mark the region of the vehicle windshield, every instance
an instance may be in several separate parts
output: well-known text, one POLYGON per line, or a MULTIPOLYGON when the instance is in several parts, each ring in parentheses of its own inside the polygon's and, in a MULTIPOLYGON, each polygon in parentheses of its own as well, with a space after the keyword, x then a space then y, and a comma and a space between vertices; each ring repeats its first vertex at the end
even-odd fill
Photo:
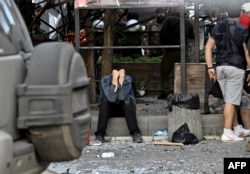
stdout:
POLYGON ((32 44, 30 40, 30 38, 26 29, 26 27, 13 1, 0 1, 0 56, 7 55, 15 54, 22 50, 22 51, 26 52, 30 52, 32 49, 32 44))

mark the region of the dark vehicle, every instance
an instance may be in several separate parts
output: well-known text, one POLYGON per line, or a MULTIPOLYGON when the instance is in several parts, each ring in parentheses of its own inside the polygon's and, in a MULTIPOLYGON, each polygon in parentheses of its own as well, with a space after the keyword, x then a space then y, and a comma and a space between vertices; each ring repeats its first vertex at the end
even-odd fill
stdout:
POLYGON ((88 91, 89 82, 84 61, 71 44, 64 42, 54 42, 39 44, 33 48, 29 33, 19 11, 13 0, 0 0, 0 99, 0 152, 1 156, 0 161, 0 174, 37 174, 43 172, 51 162, 67 161, 78 158, 81 154, 82 150, 89 142, 90 126, 89 98, 88 91))

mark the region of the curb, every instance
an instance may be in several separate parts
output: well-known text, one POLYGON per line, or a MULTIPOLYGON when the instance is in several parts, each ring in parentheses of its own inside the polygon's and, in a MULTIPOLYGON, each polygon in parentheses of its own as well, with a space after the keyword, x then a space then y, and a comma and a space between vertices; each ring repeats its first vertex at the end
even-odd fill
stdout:
MULTIPOLYGON (((137 116, 138 124, 140 128, 143 136, 152 136, 154 132, 166 129, 168 126, 168 116, 166 115, 148 115, 146 116, 137 116)), ((202 132, 203 136, 219 136, 222 134, 223 128, 223 124, 224 120, 223 118, 223 114, 201 114, 201 116, 202 132)), ((110 118, 108 124, 106 132, 106 136, 115 137, 125 136, 129 136, 129 131, 124 117, 117 117, 113 118, 110 118)), ((98 117, 97 115, 92 115, 92 119, 94 123, 92 134, 93 135, 96 130, 98 117)))

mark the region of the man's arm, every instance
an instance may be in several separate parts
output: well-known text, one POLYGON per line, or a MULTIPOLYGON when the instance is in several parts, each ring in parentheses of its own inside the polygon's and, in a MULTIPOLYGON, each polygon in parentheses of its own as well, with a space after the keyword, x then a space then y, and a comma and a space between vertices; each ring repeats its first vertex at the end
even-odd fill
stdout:
MULTIPOLYGON (((150 31, 151 33, 152 21, 149 21, 146 26, 146 30, 144 31, 146 31, 143 38, 143 46, 148 46, 149 44, 149 38, 151 34, 150 31)), ((144 54, 146 55, 144 56, 150 56, 151 54, 150 49, 148 48, 143 49, 145 50, 144 54)))
POLYGON ((207 42, 205 48, 205 57, 208 70, 208 72, 210 79, 214 80, 215 81, 217 80, 216 73, 216 72, 213 66, 212 54, 212 50, 215 45, 215 41, 214 39, 210 37, 207 42))
MULTIPOLYGON (((244 52, 247 64, 248 67, 250 67, 250 57, 249 52, 247 46, 247 44, 245 43, 243 43, 244 52)), ((250 86, 250 73, 249 73, 246 80, 248 82, 248 86, 250 86)))
POLYGON ((106 76, 101 79, 101 83, 102 91, 110 103, 111 102, 116 102, 118 97, 118 95, 116 91, 115 90, 117 86, 115 86, 115 85, 111 83, 111 80, 112 76, 110 75, 108 76, 106 76))

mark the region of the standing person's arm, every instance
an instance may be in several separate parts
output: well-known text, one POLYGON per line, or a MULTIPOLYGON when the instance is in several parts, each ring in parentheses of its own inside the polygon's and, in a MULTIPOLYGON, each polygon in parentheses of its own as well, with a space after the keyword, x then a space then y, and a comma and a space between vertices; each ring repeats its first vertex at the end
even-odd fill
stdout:
MULTIPOLYGON (((246 60, 248 68, 249 66, 250 68, 250 57, 247 45, 246 43, 243 43, 243 46, 246 60)), ((250 86, 250 73, 249 73, 246 80, 248 82, 248 86, 250 86)))
POLYGON ((243 87, 242 95, 246 96, 250 98, 250 93, 249 95, 243 87))
MULTIPOLYGON (((149 21, 146 26, 145 32, 146 31, 144 35, 143 44, 143 45, 148 46, 149 46, 149 41, 152 36, 152 21, 149 21)), ((149 48, 145 48, 144 51, 145 49, 145 56, 151 56, 151 52, 149 48)))
POLYGON ((244 52, 247 64, 248 67, 250 67, 250 57, 249 52, 247 46, 247 44, 245 43, 243 43, 244 52))
POLYGON ((205 57, 208 70, 208 72, 210 79, 214 80, 215 81, 217 80, 215 68, 213 67, 212 52, 213 48, 215 45, 215 41, 214 39, 210 37, 207 42, 205 48, 205 57))

